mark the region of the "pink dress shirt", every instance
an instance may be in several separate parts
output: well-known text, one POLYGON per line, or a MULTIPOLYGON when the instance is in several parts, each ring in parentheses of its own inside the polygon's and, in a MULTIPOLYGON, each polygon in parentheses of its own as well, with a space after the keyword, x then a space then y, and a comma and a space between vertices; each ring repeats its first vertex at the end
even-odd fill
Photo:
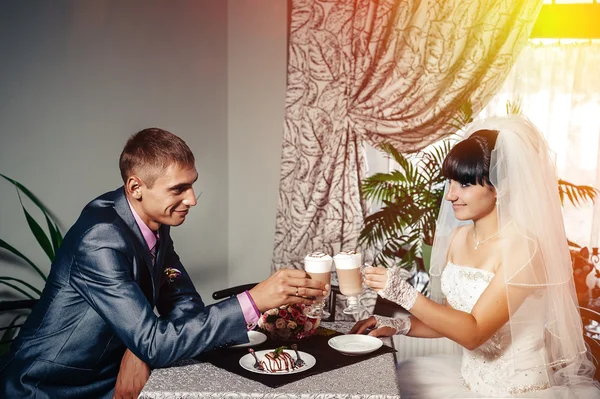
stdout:
MULTIPOLYGON (((260 314, 251 296, 248 291, 246 291, 237 295, 237 298, 243 313, 248 329, 253 329, 258 321, 260 314)), ((142 220, 135 210, 132 205, 128 202, 133 215, 150 251, 152 251, 158 240, 158 232, 154 233, 142 220)))

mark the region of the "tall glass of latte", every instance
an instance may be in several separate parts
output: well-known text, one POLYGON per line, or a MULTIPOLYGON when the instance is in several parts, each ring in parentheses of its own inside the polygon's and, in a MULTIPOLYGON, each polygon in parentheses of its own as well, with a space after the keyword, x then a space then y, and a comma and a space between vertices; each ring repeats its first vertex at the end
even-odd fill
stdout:
POLYGON ((347 297, 348 307, 342 311, 346 314, 356 314, 365 310, 363 306, 359 304, 359 296, 362 291, 362 276, 360 267, 361 265, 361 254, 354 251, 342 251, 333 257, 337 274, 340 292, 347 297))
MULTIPOLYGON (((330 284, 332 265, 333 261, 330 255, 322 252, 314 252, 307 255, 304 260, 304 268, 307 274, 313 279, 321 281, 325 284, 330 284)), ((328 312, 324 311, 324 297, 317 297, 315 303, 310 307, 306 308, 306 314, 310 317, 318 318, 321 317, 325 318, 329 317, 328 312)))

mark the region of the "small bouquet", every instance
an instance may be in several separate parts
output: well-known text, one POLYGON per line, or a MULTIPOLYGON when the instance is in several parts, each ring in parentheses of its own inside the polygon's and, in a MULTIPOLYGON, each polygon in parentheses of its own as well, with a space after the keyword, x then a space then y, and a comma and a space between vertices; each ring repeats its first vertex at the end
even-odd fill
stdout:
POLYGON ((320 323, 320 319, 308 317, 304 312, 305 305, 299 304, 292 304, 288 305, 284 305, 278 308, 270 309, 262 314, 258 322, 258 327, 273 339, 278 340, 299 340, 314 335, 320 323))

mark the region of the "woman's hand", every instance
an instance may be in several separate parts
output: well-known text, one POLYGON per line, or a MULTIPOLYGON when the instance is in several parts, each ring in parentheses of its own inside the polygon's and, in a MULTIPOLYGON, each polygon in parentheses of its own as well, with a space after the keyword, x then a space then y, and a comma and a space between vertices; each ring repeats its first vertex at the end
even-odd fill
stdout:
MULTIPOLYGON (((368 329, 376 327, 377 323, 376 318, 372 316, 367 319, 359 321, 351 328, 350 334, 361 334, 368 329)), ((375 328, 367 334, 374 337, 389 337, 395 335, 396 329, 387 326, 383 327, 375 328)))
POLYGON ((385 288, 387 281, 387 275, 388 269, 381 267, 373 267, 371 266, 364 269, 364 283, 374 290, 377 291, 383 290, 385 288))

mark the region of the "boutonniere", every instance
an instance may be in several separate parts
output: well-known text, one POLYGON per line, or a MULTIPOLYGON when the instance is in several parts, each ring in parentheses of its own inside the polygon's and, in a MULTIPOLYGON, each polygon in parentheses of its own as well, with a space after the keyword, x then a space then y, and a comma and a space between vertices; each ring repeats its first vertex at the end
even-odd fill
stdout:
POLYGON ((164 269, 164 273, 169 282, 172 282, 177 279, 181 276, 181 272, 178 269, 169 267, 164 269))

